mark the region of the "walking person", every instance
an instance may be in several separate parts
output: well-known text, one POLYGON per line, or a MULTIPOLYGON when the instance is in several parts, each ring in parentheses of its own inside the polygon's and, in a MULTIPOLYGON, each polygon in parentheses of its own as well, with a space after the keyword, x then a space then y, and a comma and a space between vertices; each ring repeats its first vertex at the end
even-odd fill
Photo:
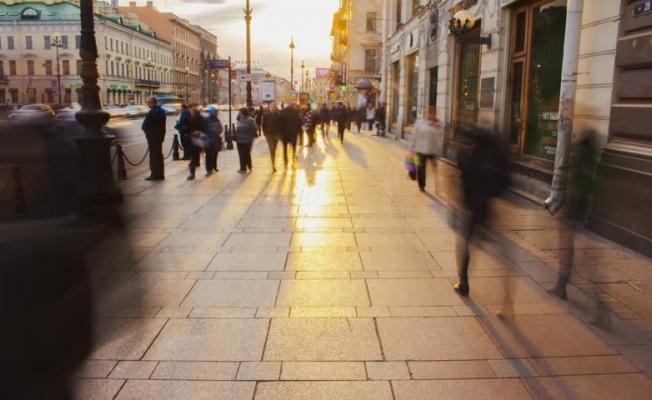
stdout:
POLYGON ((308 108, 305 113, 303 122, 303 126, 306 132, 307 140, 307 147, 312 147, 316 140, 316 129, 319 122, 319 115, 317 111, 312 110, 308 108))
POLYGON ((222 137, 223 127, 218 115, 219 112, 216 107, 212 106, 207 109, 209 115, 207 119, 207 127, 206 134, 208 139, 204 149, 205 151, 205 155, 206 177, 210 176, 214 172, 219 172, 217 165, 218 153, 222 150, 223 141, 222 137))
POLYGON ((376 115, 375 117, 378 124, 377 136, 380 136, 384 137, 385 135, 386 123, 386 103, 380 103, 380 104, 376 111, 376 115))
POLYGON ((458 262, 458 268, 459 282, 454 285, 454 290, 462 296, 468 296, 470 291, 468 272, 470 261, 469 244, 480 225, 486 222, 489 216, 489 199, 500 195, 509 185, 508 154, 507 145, 495 135, 481 131, 476 131, 471 151, 467 153, 460 152, 459 164, 462 175, 462 186, 464 202, 469 214, 461 226, 462 233, 458 237, 456 247, 459 255, 458 262))
POLYGON ((189 108, 187 104, 183 102, 182 106, 182 111, 179 117, 179 119, 176 123, 175 128, 179 133, 180 142, 183 149, 183 160, 191 160, 191 148, 192 144, 190 138, 190 133, 188 130, 188 123, 190 119, 191 113, 189 108))
POLYGON ((366 112, 366 121, 368 124, 368 129, 373 132, 373 125, 376 119, 376 110, 371 102, 367 105, 366 112))
POLYGON ((298 143, 299 147, 304 145, 305 127, 304 121, 306 114, 307 110, 307 106, 300 106, 299 109, 299 113, 301 124, 301 130, 299 133, 298 139, 298 143))
POLYGON ((364 120, 365 122, 366 116, 366 108, 364 107, 359 107, 355 112, 355 123, 357 127, 357 132, 360 133, 364 120))
POLYGON ((342 102, 338 102, 337 107, 337 111, 335 116, 337 124, 338 137, 343 144, 344 132, 345 130, 350 123, 350 117, 347 108, 343 106, 342 102))
MULTIPOLYGON (((196 104, 191 107, 191 115, 188 124, 188 130, 190 133, 190 137, 192 145, 190 146, 191 152, 191 159, 189 165, 189 175, 186 180, 194 180, 196 170, 200 165, 200 158, 201 154, 204 149, 206 141, 207 123, 203 116, 202 116, 199 108, 196 104)), ((206 167, 207 171, 209 170, 208 164, 206 167)))
POLYGON ((264 110, 262 117, 262 130, 267 142, 269 148, 273 172, 277 172, 276 165, 276 151, 278 143, 281 139, 281 133, 279 123, 280 112, 275 101, 270 101, 268 109, 264 110))
POLYGON ((331 113, 326 103, 323 103, 322 106, 319 111, 319 118, 321 122, 321 129, 322 135, 325 139, 326 138, 330 129, 331 113))
POLYGON ((157 105, 156 97, 152 97, 147 100, 147 105, 151 108, 143 121, 142 130, 144 131, 149 148, 150 177, 144 178, 149 181, 155 181, 164 180, 164 160, 162 147, 166 132, 166 116, 165 112, 161 107, 157 105))
POLYGON ((261 105, 255 114, 255 119, 257 130, 257 136, 261 136, 262 132, 262 120, 264 109, 265 108, 261 105))
POLYGON ((417 120, 414 126, 414 130, 411 137, 410 149, 415 152, 418 158, 417 167, 417 180, 420 191, 424 192, 426 184, 426 175, 427 161, 430 161, 434 169, 436 165, 436 157, 441 154, 442 144, 443 144, 444 126, 436 117, 436 108, 432 106, 428 106, 426 113, 426 118, 417 120))
POLYGON ((296 169, 298 162, 296 153, 298 136, 302 131, 299 107, 296 103, 291 102, 279 113, 279 128, 283 145, 283 151, 285 168, 287 169, 288 165, 288 146, 290 146, 292 151, 292 168, 296 169))
POLYGON ((245 108, 241 108, 239 111, 240 120, 239 118, 236 129, 236 141, 240 164, 240 168, 237 173, 245 173, 252 170, 252 165, 251 152, 254 140, 257 135, 257 129, 256 124, 250 113, 249 109, 245 108))

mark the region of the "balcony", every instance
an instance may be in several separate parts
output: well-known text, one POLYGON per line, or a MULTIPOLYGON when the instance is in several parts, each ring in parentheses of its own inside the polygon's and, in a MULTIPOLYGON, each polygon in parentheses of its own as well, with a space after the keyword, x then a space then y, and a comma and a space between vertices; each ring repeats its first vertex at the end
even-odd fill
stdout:
POLYGON ((5 75, 0 75, 0 84, 4 84, 5 85, 9 84, 9 77, 5 75))
POLYGON ((136 87, 145 88, 156 89, 160 88, 160 81, 149 80, 141 79, 135 79, 134 83, 136 87))

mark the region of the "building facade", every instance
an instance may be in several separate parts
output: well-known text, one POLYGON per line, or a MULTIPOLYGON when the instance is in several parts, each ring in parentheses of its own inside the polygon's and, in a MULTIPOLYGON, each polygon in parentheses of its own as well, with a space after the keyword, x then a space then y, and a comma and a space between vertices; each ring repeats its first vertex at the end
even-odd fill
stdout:
MULTIPOLYGON (((39 3, 16 1, 0 4, 0 103, 25 104, 38 102, 65 105, 75 102, 81 103, 81 60, 79 56, 81 22, 79 7, 71 2, 51 0, 39 3)), ((172 90, 170 74, 172 55, 172 46, 157 38, 155 33, 144 29, 140 25, 128 25, 108 8, 97 6, 96 11, 96 35, 100 57, 98 61, 99 81, 102 99, 107 104, 143 103, 145 95, 172 90)))
POLYGON ((183 98, 192 103, 201 103, 202 87, 200 74, 203 67, 201 63, 201 32, 186 20, 179 17, 172 13, 160 12, 150 0, 143 6, 139 7, 135 1, 131 1, 128 6, 117 8, 118 12, 130 20, 139 21, 157 33, 158 37, 172 44, 174 49, 173 68, 173 85, 172 94, 183 98))

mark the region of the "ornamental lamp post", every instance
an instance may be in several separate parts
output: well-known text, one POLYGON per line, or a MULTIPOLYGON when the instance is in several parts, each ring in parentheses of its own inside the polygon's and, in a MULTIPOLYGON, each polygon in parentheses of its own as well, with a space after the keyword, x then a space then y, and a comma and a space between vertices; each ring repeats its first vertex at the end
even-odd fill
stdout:
POLYGON ((290 78, 291 86, 291 91, 294 91, 294 81, 293 77, 294 73, 294 58, 293 56, 295 47, 296 47, 293 40, 293 36, 291 39, 291 42, 289 46, 289 47, 291 51, 291 80, 290 78))
POLYGON ((186 67, 185 69, 186 81, 186 91, 185 95, 186 101, 190 106, 189 101, 189 67, 186 67))
POLYGON ((82 91, 83 95, 82 109, 76 113, 75 118, 84 126, 84 132, 73 137, 79 149, 80 165, 80 200, 84 206, 93 206, 114 204, 123 202, 123 195, 113 177, 111 157, 111 144, 114 136, 107 134, 102 128, 110 119, 110 114, 103 110, 99 94, 97 61, 98 55, 94 27, 94 21, 93 0, 80 0, 81 33, 80 54, 82 64, 81 77, 83 81, 82 91))
MULTIPOLYGON (((253 11, 250 7, 250 0, 246 0, 246 9, 244 9, 246 26, 246 64, 247 62, 246 73, 251 75, 251 47, 250 34, 251 16, 253 11)), ((249 79, 246 84, 246 104, 248 108, 252 107, 252 87, 251 82, 249 79)))
POLYGON ((56 49, 56 61, 57 83, 58 103, 61 107, 62 104, 61 85, 60 63, 60 59, 59 48, 63 47, 63 44, 61 40, 60 34, 59 32, 55 32, 50 46, 54 46, 56 49))
POLYGON ((301 86, 300 88, 301 92, 304 92, 304 75, 305 65, 303 60, 302 59, 301 70, 301 86))

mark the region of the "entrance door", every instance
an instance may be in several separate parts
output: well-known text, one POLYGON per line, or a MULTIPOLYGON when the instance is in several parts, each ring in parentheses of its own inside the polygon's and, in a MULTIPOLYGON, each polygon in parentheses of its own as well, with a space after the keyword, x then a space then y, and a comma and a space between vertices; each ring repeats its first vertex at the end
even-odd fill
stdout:
POLYGON ((513 10, 512 29, 509 100, 507 128, 507 138, 514 152, 519 158, 551 168, 556 154, 558 115, 566 17, 566 0, 537 0, 513 10))
MULTIPOLYGON (((479 109, 478 104, 478 92, 480 69, 480 45, 476 44, 463 44, 458 46, 459 50, 459 65, 458 69, 459 73, 456 92, 454 128, 456 138, 465 139, 470 139, 471 134, 477 126, 479 109)), ((480 29, 479 26, 466 36, 480 37, 480 29)))

